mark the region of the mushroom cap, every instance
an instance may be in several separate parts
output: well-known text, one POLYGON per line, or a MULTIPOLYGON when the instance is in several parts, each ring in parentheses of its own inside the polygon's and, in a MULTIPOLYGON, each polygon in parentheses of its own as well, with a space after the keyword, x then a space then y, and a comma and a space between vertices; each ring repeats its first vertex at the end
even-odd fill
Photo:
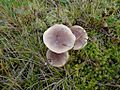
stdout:
POLYGON ((68 60, 69 56, 68 52, 60 53, 61 54, 55 53, 53 52, 48 49, 46 55, 47 59, 49 64, 55 67, 61 67, 65 65, 68 60))
POLYGON ((73 49, 76 50, 83 48, 85 45, 86 47, 88 36, 85 30, 85 29, 80 26, 76 25, 75 25, 71 27, 71 30, 74 35, 75 35, 76 39, 73 49))
POLYGON ((73 48, 76 38, 70 29, 70 28, 67 27, 67 26, 60 24, 56 24, 52 26, 45 31, 43 35, 43 40, 45 45, 52 51, 56 53, 62 53, 67 51, 73 48))

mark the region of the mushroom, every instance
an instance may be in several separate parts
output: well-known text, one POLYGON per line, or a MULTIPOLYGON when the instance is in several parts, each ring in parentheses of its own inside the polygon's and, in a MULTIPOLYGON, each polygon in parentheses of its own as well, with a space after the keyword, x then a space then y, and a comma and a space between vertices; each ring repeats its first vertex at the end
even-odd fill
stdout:
POLYGON ((55 53, 53 52, 48 49, 46 55, 47 59, 49 64, 55 67, 61 67, 65 65, 68 60, 69 56, 68 52, 60 53, 61 54, 55 53))
POLYGON ((83 48, 85 45, 86 47, 88 36, 85 30, 85 29, 80 26, 76 25, 75 25, 71 27, 71 30, 74 35, 75 35, 76 39, 73 49, 76 50, 83 48))
POLYGON ((56 24, 52 26, 45 31, 43 35, 43 40, 45 45, 52 51, 56 53, 62 53, 66 52, 71 49, 73 48, 76 38, 70 29, 71 28, 69 28, 66 26, 62 24, 56 24))

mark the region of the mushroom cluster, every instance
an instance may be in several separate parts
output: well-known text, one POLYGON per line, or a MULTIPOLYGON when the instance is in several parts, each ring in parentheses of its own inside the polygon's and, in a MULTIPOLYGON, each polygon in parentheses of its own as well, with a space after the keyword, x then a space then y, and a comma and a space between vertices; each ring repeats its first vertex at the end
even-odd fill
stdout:
POLYGON ((70 28, 62 24, 56 24, 52 26, 45 31, 43 35, 43 41, 46 46, 48 49, 46 55, 47 59, 49 64, 55 67, 60 67, 64 66, 67 62, 69 57, 68 51, 73 48, 73 50, 78 50, 84 47, 87 43, 87 41, 88 37, 86 32, 82 27, 77 25, 73 26, 70 28))

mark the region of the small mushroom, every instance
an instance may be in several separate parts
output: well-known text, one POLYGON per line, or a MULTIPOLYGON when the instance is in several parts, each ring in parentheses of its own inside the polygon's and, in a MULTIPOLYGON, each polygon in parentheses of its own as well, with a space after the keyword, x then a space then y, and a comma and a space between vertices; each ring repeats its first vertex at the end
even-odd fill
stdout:
POLYGON ((80 26, 76 25, 75 25, 71 27, 71 30, 74 35, 75 35, 76 39, 73 49, 76 50, 83 48, 85 45, 86 47, 88 36, 85 30, 85 29, 80 26))
POLYGON ((45 45, 52 51, 56 53, 61 53, 66 52, 71 49, 73 48, 76 38, 70 29, 71 28, 69 28, 66 26, 62 24, 56 24, 52 26, 45 31, 43 35, 43 40, 45 45))
POLYGON ((48 49, 46 55, 47 59, 49 64, 55 67, 61 67, 65 65, 68 60, 69 56, 68 52, 60 53, 61 54, 55 53, 53 52, 48 49))

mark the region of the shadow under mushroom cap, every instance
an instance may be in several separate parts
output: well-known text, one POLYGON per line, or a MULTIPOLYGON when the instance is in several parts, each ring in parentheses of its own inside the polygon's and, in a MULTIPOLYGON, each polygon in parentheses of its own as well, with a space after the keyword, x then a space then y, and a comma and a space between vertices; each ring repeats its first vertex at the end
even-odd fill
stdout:
POLYGON ((76 38, 69 28, 67 26, 60 24, 56 24, 52 26, 45 31, 43 35, 43 40, 46 46, 52 51, 56 53, 62 53, 67 51, 73 48, 76 38))
POLYGON ((48 49, 46 55, 47 59, 49 64, 55 67, 61 67, 65 65, 67 63, 69 56, 68 52, 66 52, 59 54, 53 52, 48 49))
POLYGON ((88 36, 85 30, 85 29, 80 26, 76 25, 75 25, 71 27, 71 30, 74 35, 75 35, 76 39, 73 49, 76 50, 83 48, 85 45, 86 47, 88 36))

